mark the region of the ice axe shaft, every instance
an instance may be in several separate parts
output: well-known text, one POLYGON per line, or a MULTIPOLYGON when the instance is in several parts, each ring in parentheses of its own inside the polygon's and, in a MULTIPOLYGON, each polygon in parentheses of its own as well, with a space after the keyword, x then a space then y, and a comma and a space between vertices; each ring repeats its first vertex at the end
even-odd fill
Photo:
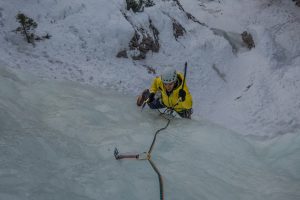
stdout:
POLYGON ((187 62, 185 62, 184 73, 184 77, 182 87, 183 90, 185 82, 187 70, 187 62))
POLYGON ((147 99, 143 102, 141 109, 141 113, 142 112, 145 106, 149 101, 149 98, 147 99))
MULTIPOLYGON (((181 89, 182 89, 183 91, 185 82, 187 70, 187 62, 185 62, 184 71, 184 75, 182 87, 181 89)), ((178 100, 177 104, 176 105, 180 102, 178 101, 182 102, 182 98, 180 97, 178 100)))

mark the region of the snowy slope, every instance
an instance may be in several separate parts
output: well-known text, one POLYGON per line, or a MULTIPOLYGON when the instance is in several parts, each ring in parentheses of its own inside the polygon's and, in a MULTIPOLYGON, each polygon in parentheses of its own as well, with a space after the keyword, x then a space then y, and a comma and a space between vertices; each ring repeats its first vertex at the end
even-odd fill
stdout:
POLYGON ((99 90, 112 89, 135 96, 141 91, 149 86, 155 74, 148 74, 145 66, 153 67, 158 73, 166 66, 175 66, 178 70, 182 70, 184 62, 188 61, 189 66, 187 82, 194 98, 194 119, 206 118, 236 131, 241 134, 263 136, 273 136, 290 132, 299 132, 300 124, 299 103, 300 51, 300 15, 299 8, 291 1, 265 1, 257 0, 251 1, 239 0, 226 1, 188 0, 180 2, 185 11, 190 13, 205 26, 188 19, 185 13, 180 9, 175 1, 155 1, 155 6, 147 8, 142 13, 135 13, 126 10, 125 1, 121 0, 114 1, 94 0, 85 1, 79 0, 66 0, 62 1, 50 0, 41 1, 37 0, 18 1, 14 0, 7 1, 0 0, 0 56, 0 62, 15 69, 27 71, 44 78, 64 80, 73 80, 98 87, 99 90), (147 59, 140 61, 115 57, 119 51, 128 48, 128 44, 134 33, 134 26, 143 25, 147 27, 149 18, 159 31, 160 49, 158 53, 147 53, 147 59), (12 32, 18 25, 14 17, 20 10, 38 22, 37 34, 50 33, 51 39, 39 43, 34 47, 27 44, 21 36, 12 32), (242 48, 236 53, 232 53, 232 47, 229 40, 221 36, 215 35, 211 28, 216 28, 235 36, 247 30, 253 35, 256 47, 250 51, 242 48), (171 17, 175 19, 186 29, 186 34, 177 40, 173 37, 171 17), (129 17, 130 22, 124 18, 122 11, 129 17))
MULTIPOLYGON (((96 88, 68 81, 44 81, 27 74, 20 74, 1 66, 0 71, 0 144, 0 199, 11 200, 60 200, 65 199, 84 200, 91 199, 105 200, 110 199, 121 200, 159 199, 159 185, 157 176, 147 161, 127 160, 118 161, 114 159, 113 150, 117 146, 121 152, 131 152, 140 153, 148 150, 156 130, 166 125, 166 120, 158 116, 158 112, 140 112, 133 103, 134 97, 127 95, 121 95, 111 91, 100 91, 96 88), (119 101, 125 102, 127 106, 120 105, 119 101)), ((166 199, 180 200, 184 199, 195 200, 203 199, 218 200, 251 200, 255 199, 278 200, 295 200, 300 198, 299 186, 300 182, 299 170, 300 166, 299 154, 300 134, 286 134, 271 140, 261 141, 250 139, 205 120, 194 120, 174 119, 167 128, 158 135, 152 154, 152 158, 163 176, 166 199)))

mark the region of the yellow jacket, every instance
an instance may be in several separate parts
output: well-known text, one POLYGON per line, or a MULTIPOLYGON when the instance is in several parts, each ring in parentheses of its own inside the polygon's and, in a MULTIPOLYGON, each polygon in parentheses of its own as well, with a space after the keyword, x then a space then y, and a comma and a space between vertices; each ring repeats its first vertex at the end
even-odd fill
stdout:
POLYGON ((153 81, 150 90, 151 93, 155 93, 159 91, 161 92, 162 98, 162 103, 167 107, 174 107, 175 111, 179 112, 183 110, 190 109, 192 108, 192 97, 190 93, 186 84, 185 82, 184 87, 185 88, 183 88, 186 93, 185 101, 181 102, 178 102, 179 97, 179 91, 182 87, 183 81, 183 76, 182 74, 177 72, 177 77, 178 83, 175 87, 172 92, 168 97, 167 93, 166 88, 165 88, 160 76, 157 76, 153 81))

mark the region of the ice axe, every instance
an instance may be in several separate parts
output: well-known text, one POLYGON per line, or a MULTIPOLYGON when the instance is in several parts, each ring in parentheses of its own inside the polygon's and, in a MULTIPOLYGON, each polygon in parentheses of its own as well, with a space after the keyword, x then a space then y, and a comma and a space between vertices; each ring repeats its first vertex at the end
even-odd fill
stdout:
POLYGON ((185 62, 184 73, 184 77, 182 87, 183 90, 185 82, 186 77, 187 67, 187 62, 185 62))
POLYGON ((142 112, 145 106, 149 101, 149 98, 147 98, 143 103, 141 108, 141 112, 142 112))
MULTIPOLYGON (((187 62, 185 62, 184 71, 184 75, 183 82, 181 90, 185 89, 184 88, 185 81, 186 77, 187 69, 187 62)), ((182 102, 182 98, 180 97, 175 105, 175 106, 180 102, 182 102)))

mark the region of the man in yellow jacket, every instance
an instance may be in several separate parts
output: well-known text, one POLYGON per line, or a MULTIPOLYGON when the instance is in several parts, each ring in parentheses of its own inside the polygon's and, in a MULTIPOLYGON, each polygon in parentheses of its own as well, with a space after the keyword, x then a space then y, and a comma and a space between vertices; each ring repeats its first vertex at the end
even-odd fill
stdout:
POLYGON ((191 118, 192 110, 192 97, 184 80, 183 74, 178 72, 174 69, 168 66, 164 71, 161 76, 157 76, 153 81, 150 89, 151 90, 147 89, 143 91, 142 95, 138 96, 137 101, 137 105, 140 106, 148 99, 148 104, 151 109, 169 108, 173 108, 181 117, 186 118, 191 118), (159 95, 156 95, 161 97, 155 98, 155 93, 159 95))

